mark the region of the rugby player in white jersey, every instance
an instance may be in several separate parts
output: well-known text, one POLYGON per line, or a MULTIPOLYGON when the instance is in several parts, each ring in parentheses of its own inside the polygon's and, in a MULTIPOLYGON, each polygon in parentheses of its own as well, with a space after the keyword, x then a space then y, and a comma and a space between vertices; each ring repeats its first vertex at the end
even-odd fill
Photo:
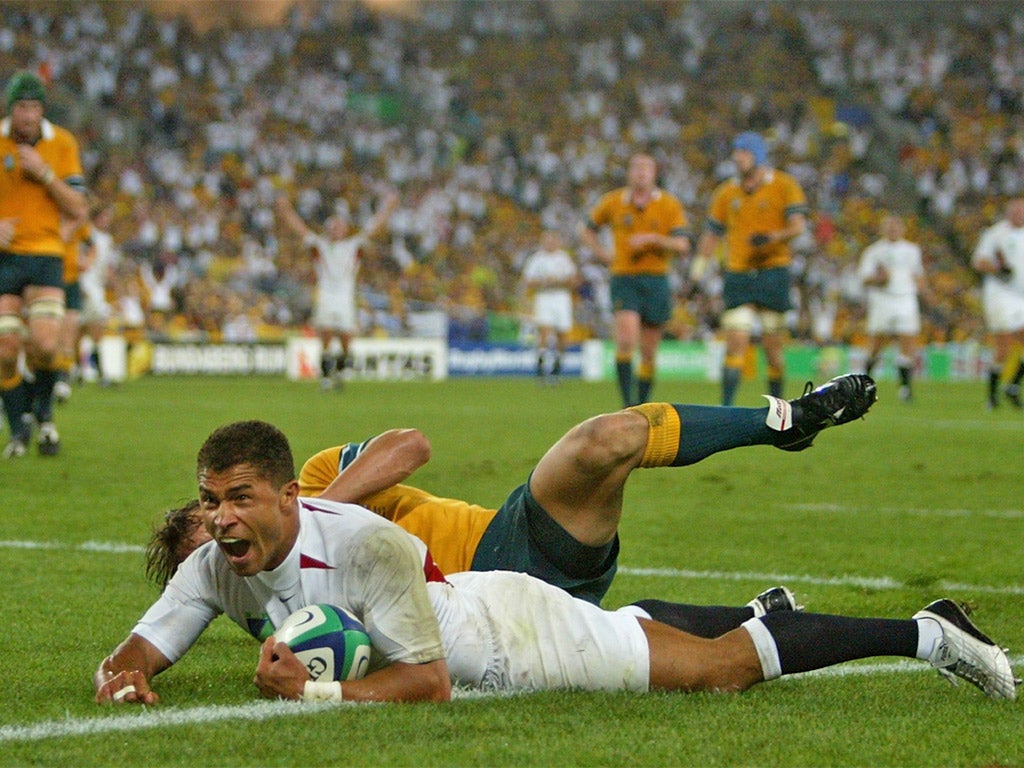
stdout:
POLYGON ((395 194, 389 193, 363 229, 353 232, 348 217, 339 211, 328 217, 323 234, 315 231, 299 216, 286 196, 279 197, 276 206, 278 214, 286 227, 302 239, 302 243, 314 256, 317 281, 312 320, 322 343, 321 374, 321 386, 328 390, 339 383, 348 359, 351 341, 359 329, 356 286, 361 250, 374 237, 382 231, 398 200, 395 194))
MULTIPOLYGON (((988 408, 996 408, 999 403, 999 389, 1006 363, 1015 344, 1024 347, 1024 197, 1017 197, 1007 202, 1004 218, 983 231, 972 257, 972 264, 982 276, 982 296, 986 325, 993 339, 992 357, 988 378, 988 408)), ((1022 408, 1021 383, 1024 378, 1024 357, 1002 393, 1017 408, 1022 408)))
POLYGON ((531 319, 536 328, 537 360, 537 375, 541 380, 556 381, 561 371, 562 358, 568 335, 573 325, 573 302, 572 291, 578 279, 578 271, 570 254, 562 247, 561 237, 557 231, 547 230, 541 237, 540 248, 527 258, 522 269, 522 276, 527 295, 532 297, 532 312, 531 319))
POLYGON ((129 635, 99 666, 94 676, 96 702, 157 704, 152 678, 179 660, 220 612, 263 642, 254 680, 263 696, 306 700, 447 701, 454 685, 488 691, 613 690, 742 691, 760 682, 872 655, 901 656, 930 661, 940 672, 968 680, 993 698, 1013 699, 1017 682, 1004 651, 978 630, 952 600, 936 600, 909 619, 867 619, 783 611, 753 619, 715 639, 699 638, 655 621, 601 609, 526 574, 503 572, 440 573, 422 541, 362 507, 299 497, 291 450, 283 433, 265 422, 245 421, 215 429, 197 454, 197 475, 204 523, 213 539, 188 558, 129 635), (362 679, 342 682, 311 681, 305 665, 270 633, 295 609, 319 602, 341 606, 362 620, 374 650, 369 673, 362 679))
POLYGON ((899 350, 896 362, 900 382, 899 395, 900 401, 909 402, 912 397, 912 377, 920 347, 921 319, 919 295, 926 288, 921 249, 917 244, 905 239, 905 227, 901 218, 895 215, 886 215, 882 220, 880 228, 882 237, 867 247, 862 254, 858 266, 857 274, 867 290, 867 332, 870 337, 869 356, 866 365, 866 374, 871 375, 881 352, 886 345, 896 341, 899 350))

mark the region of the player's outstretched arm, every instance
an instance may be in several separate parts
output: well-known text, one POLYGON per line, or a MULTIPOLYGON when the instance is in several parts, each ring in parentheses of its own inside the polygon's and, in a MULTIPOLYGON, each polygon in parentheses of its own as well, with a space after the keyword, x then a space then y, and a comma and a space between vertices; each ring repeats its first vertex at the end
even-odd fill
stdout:
POLYGON ((275 208, 277 215, 283 224, 295 235, 304 238, 312 234, 312 231, 301 218, 286 195, 280 195, 275 202, 275 208))
POLYGON ((156 704, 159 700, 157 693, 151 689, 150 682, 154 676, 170 666, 171 662, 149 642, 136 634, 132 634, 102 661, 94 676, 95 698, 96 703, 125 703, 156 704))
POLYGON ((397 206, 399 199, 396 193, 392 191, 386 194, 383 198, 379 209, 371 218, 367 223, 364 232, 366 236, 372 238, 379 234, 384 228, 391 214, 397 206))
POLYGON ((325 488, 319 496, 332 501, 354 503, 405 480, 416 470, 428 462, 431 454, 431 446, 427 437, 419 430, 412 428, 388 430, 373 438, 362 452, 325 488))

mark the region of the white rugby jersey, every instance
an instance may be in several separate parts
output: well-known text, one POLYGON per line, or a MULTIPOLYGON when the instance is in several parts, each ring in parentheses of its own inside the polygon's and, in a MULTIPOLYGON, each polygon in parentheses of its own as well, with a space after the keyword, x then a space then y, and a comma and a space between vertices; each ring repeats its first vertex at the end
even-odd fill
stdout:
POLYGON ((863 251, 858 267, 857 276, 863 281, 872 277, 880 266, 890 275, 887 284, 883 286, 872 285, 867 287, 869 295, 874 292, 880 295, 897 296, 917 295, 918 291, 916 279, 924 274, 921 250, 918 245, 904 239, 894 241, 883 238, 873 243, 863 251))
POLYGON ((972 264, 977 265, 980 261, 987 260, 995 261, 996 252, 1000 253, 1006 266, 1011 270, 1012 274, 1008 280, 992 274, 985 274, 984 283, 998 283, 1009 286, 1018 293, 1024 294, 1024 227, 1015 227, 1008 221, 1004 219, 986 229, 982 234, 972 258, 972 264))
MULTIPOLYGON (((523 267, 522 277, 527 283, 546 280, 569 281, 577 275, 577 268, 570 255, 564 249, 558 249, 553 251, 539 250, 528 257, 523 267)), ((568 289, 564 287, 537 289, 537 294, 550 292, 567 293, 568 289)))
POLYGON ((308 235, 304 240, 304 245, 316 249, 318 256, 315 267, 317 276, 318 301, 322 303, 331 302, 354 302, 357 276, 359 268, 359 250, 367 244, 368 240, 362 232, 337 242, 315 234, 308 235))
POLYGON ((465 572, 444 579, 421 540, 360 506, 305 498, 299 500, 300 530, 295 548, 278 568, 249 577, 235 575, 213 541, 199 548, 183 563, 163 593, 133 629, 172 662, 180 658, 213 619, 222 612, 256 638, 266 637, 294 610, 313 603, 329 603, 349 610, 364 623, 373 648, 372 670, 392 662, 423 663, 446 657, 452 683, 488 690, 536 690, 564 688, 595 690, 646 690, 649 683, 649 653, 643 629, 632 615, 605 611, 527 574, 504 572, 465 572))

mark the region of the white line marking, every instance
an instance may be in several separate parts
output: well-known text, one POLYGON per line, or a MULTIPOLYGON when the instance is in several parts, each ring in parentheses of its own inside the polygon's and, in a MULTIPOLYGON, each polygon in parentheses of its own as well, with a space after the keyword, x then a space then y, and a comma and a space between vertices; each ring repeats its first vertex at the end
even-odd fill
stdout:
MULTIPOLYGON (((628 575, 678 579, 799 583, 829 586, 850 586, 881 590, 903 589, 910 586, 889 576, 875 577, 866 577, 851 575, 836 577, 818 577, 809 575, 745 572, 704 571, 664 568, 643 568, 619 567, 618 573, 628 575)), ((66 550, 111 553, 141 553, 145 551, 145 547, 117 542, 101 542, 91 541, 80 544, 15 540, 0 540, 0 549, 31 549, 66 550)), ((995 586, 978 585, 942 580, 935 582, 936 590, 1016 595, 1024 594, 1024 585, 995 586)))
POLYGON ((228 706, 214 705, 182 709, 147 708, 139 705, 119 705, 119 707, 134 707, 136 711, 128 714, 99 717, 46 721, 28 725, 10 725, 0 727, 0 743, 11 742, 39 741, 43 739, 94 735, 118 732, 127 732, 169 726, 189 725, 238 719, 252 721, 259 721, 284 716, 312 714, 328 708, 332 704, 301 703, 286 701, 261 701, 250 704, 228 706))
POLYGON ((962 517, 966 518, 981 517, 999 519, 1019 519, 1024 518, 1024 510, 1018 509, 995 510, 991 509, 982 510, 958 509, 909 508, 885 507, 853 506, 817 503, 779 505, 779 509, 793 511, 859 514, 868 513, 882 513, 888 516, 899 514, 903 514, 926 517, 932 516, 939 517, 962 517))
POLYGON ((115 542, 105 542, 89 541, 79 544, 70 544, 53 541, 48 542, 17 540, 0 540, 0 548, 8 549, 45 550, 65 550, 110 553, 145 553, 145 546, 115 542))
MULTIPOLYGON (((903 589, 911 586, 890 577, 865 577, 849 575, 838 577, 818 577, 807 574, 705 571, 662 568, 643 568, 619 567, 617 574, 678 579, 769 582, 774 583, 800 583, 830 586, 851 586, 881 590, 903 589)), ((935 582, 934 589, 939 590, 993 594, 1024 595, 1024 585, 995 586, 960 583, 940 579, 935 582)))
MULTIPOLYGON (((108 716, 44 721, 28 725, 0 726, 0 743, 13 742, 33 742, 54 738, 67 738, 129 732, 164 727, 187 726, 232 720, 261 721, 281 717, 315 714, 335 707, 350 706, 367 706, 356 702, 318 703, 283 701, 258 701, 250 704, 236 705, 209 705, 184 709, 136 707, 136 705, 119 705, 123 707, 135 707, 135 712, 108 716)), ((932 668, 926 663, 908 659, 889 663, 850 663, 781 678, 782 682, 810 677, 823 678, 930 672, 932 668)), ((453 699, 482 700, 499 697, 526 696, 526 693, 493 693, 461 688, 453 690, 453 699)), ((1024 662, 1024 656, 1010 657, 1011 665, 1019 668, 1024 662)))

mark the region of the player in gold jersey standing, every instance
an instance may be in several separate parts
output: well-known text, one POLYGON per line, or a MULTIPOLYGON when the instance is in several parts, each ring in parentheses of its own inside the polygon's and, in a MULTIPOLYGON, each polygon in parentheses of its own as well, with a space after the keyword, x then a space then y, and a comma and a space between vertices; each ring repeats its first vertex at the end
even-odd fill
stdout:
POLYGON ((767 165, 768 151, 765 139, 755 132, 743 132, 734 139, 732 157, 738 175, 721 183, 713 194, 698 251, 697 264, 706 264, 713 256, 721 240, 725 241, 723 280, 724 311, 720 319, 726 342, 725 358, 722 376, 722 405, 732 405, 737 391, 752 335, 759 321, 767 365, 768 392, 775 397, 783 397, 785 315, 790 310, 791 262, 790 241, 805 231, 808 208, 806 197, 798 182, 790 175, 767 165))
POLYGON ((673 254, 686 255, 690 249, 690 233, 682 204, 675 196, 656 186, 657 168, 654 158, 646 154, 635 154, 630 158, 627 174, 627 186, 605 193, 591 210, 586 226, 581 231, 581 237, 599 259, 610 266, 617 377, 624 407, 648 402, 654 379, 656 353, 665 325, 672 315, 672 299, 668 276, 673 254), (613 246, 609 249, 600 241, 599 232, 606 227, 612 232, 613 246), (633 358, 638 346, 640 351, 639 370, 634 378, 633 358))
POLYGON ((8 81, 5 92, 8 115, 0 124, 0 335, 0 393, 12 437, 3 452, 4 459, 25 455, 33 422, 39 424, 39 450, 42 455, 56 455, 61 441, 53 422, 53 388, 57 378, 57 358, 65 306, 63 259, 66 247, 61 235, 61 219, 80 220, 87 214, 83 175, 77 142, 71 133, 45 119, 46 90, 39 76, 27 71, 18 71, 8 81), (35 381, 26 381, 18 365, 21 351, 35 381))

